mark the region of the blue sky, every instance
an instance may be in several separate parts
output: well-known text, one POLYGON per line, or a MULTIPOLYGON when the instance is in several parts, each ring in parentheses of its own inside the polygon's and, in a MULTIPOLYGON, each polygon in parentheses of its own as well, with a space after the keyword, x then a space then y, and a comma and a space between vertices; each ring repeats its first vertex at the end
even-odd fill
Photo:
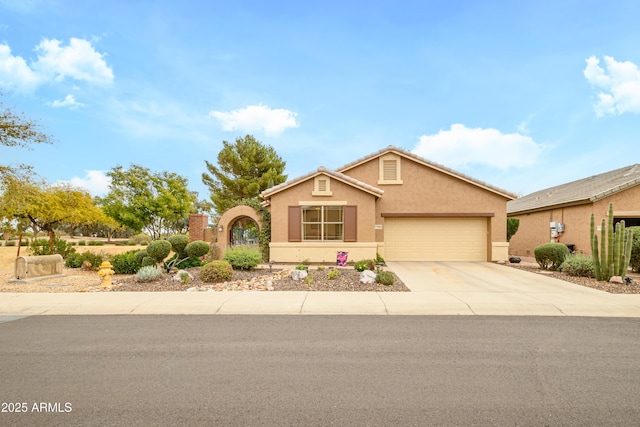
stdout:
POLYGON ((108 183, 103 173, 117 165, 139 164, 154 171, 172 171, 189 178, 189 187, 203 199, 209 195, 201 180, 206 160, 214 163, 223 142, 250 134, 274 148, 287 163, 286 172, 290 179, 321 167, 336 168, 392 144, 521 196, 537 190, 639 162, 637 139, 640 135, 640 2, 634 1, 323 1, 128 1, 0 0, 0 86, 5 106, 38 120, 44 130, 55 138, 55 144, 25 149, 0 147, 0 163, 28 163, 50 183, 62 181, 87 188, 93 194, 104 194, 108 183))

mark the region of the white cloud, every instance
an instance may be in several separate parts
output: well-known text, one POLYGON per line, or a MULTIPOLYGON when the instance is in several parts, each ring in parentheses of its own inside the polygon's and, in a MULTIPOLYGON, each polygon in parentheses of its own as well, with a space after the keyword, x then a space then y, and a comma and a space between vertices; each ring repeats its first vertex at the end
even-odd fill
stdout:
POLYGON ((269 135, 278 135, 288 128, 296 128, 300 126, 296 119, 297 113, 283 109, 271 109, 265 105, 258 105, 256 106, 248 106, 242 109, 233 110, 229 112, 211 111, 208 115, 218 120, 225 131, 232 131, 239 130, 247 132, 262 131, 269 135))
POLYGON ((594 56, 592 56, 586 60, 587 65, 583 72, 584 76, 590 84, 601 91, 597 94, 598 100, 594 105, 595 112, 599 118, 607 114, 621 114, 627 112, 640 114, 640 71, 634 63, 628 61, 624 62, 618 62, 612 57, 604 56, 604 62, 605 68, 600 67, 600 60, 594 56))
POLYGON ((495 129, 468 128, 461 124, 453 124, 450 130, 441 130, 438 134, 421 136, 419 142, 413 152, 418 155, 432 161, 453 167, 459 167, 474 164, 486 165, 503 170, 514 167, 524 167, 533 164, 542 150, 542 146, 534 142, 532 138, 518 133, 504 134, 495 129))
POLYGON ((86 105, 82 103, 80 103, 76 101, 74 96, 70 94, 66 96, 64 100, 56 100, 49 104, 54 108, 67 107, 73 109, 80 107, 85 107, 86 105))
POLYGON ((0 86, 14 87, 23 91, 32 91, 42 84, 51 81, 63 81, 66 77, 79 81, 85 81, 90 83, 103 85, 113 83, 114 75, 112 70, 104 59, 105 55, 96 51, 89 41, 83 39, 71 38, 68 46, 61 46, 61 41, 44 39, 35 49, 38 54, 38 59, 30 64, 22 57, 12 55, 10 47, 5 44, 0 44, 0 86))
POLYGON ((93 196, 97 196, 104 195, 108 193, 111 180, 103 171, 95 170, 85 170, 86 175, 82 178, 78 177, 74 177, 69 181, 67 183, 73 186, 85 189, 93 196))
POLYGON ((33 71, 22 57, 12 55, 10 47, 4 44, 0 44, 0 86, 7 87, 14 87, 18 90, 30 92, 42 82, 42 78, 37 73, 33 71))
POLYGON ((42 74, 60 81, 66 77, 97 84, 111 84, 114 79, 113 70, 108 66, 103 57, 105 55, 96 51, 89 41, 83 39, 71 38, 68 46, 62 48, 60 40, 44 39, 35 49, 38 53, 38 61, 32 66, 42 74))

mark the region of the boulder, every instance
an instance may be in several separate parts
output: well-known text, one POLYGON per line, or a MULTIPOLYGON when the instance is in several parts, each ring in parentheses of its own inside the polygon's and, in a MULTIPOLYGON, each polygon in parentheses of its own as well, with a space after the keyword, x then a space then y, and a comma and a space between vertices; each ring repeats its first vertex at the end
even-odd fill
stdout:
POLYGON ((611 283, 615 283, 622 284, 623 282, 623 280, 621 276, 614 276, 608 281, 611 283))
POLYGON ((375 283, 376 279, 376 273, 373 271, 369 270, 365 270, 360 273, 360 280, 359 278, 360 283, 367 284, 375 283))
POLYGON ((308 272, 304 270, 291 270, 291 272, 290 274, 292 279, 297 281, 302 280, 303 280, 308 276, 308 272))

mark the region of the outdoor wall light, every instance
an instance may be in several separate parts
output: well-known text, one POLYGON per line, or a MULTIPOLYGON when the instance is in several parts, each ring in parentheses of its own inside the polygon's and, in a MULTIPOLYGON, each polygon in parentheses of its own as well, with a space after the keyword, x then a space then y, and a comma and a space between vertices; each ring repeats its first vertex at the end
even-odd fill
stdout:
POLYGON ((218 227, 218 231, 221 232, 223 231, 223 226, 221 225, 219 226, 218 227))

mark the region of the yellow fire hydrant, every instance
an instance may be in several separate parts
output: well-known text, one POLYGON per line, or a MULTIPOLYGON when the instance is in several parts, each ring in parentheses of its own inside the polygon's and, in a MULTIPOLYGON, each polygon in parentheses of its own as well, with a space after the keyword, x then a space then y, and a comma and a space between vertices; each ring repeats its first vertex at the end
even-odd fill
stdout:
POLYGON ((112 268, 112 266, 109 261, 105 261, 101 263, 99 269, 98 274, 102 279, 101 287, 107 287, 112 286, 111 277, 116 272, 112 268))

